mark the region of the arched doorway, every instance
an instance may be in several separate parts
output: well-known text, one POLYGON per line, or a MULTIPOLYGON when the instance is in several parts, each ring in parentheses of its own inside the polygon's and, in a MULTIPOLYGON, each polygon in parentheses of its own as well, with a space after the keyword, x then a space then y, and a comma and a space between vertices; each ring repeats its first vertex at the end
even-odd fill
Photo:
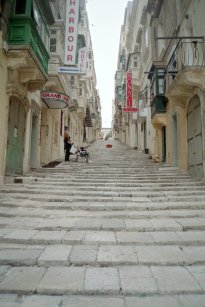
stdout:
POLYGON ((198 96, 194 96, 191 100, 188 106, 187 115, 187 132, 188 154, 188 172, 191 176, 198 177, 203 177, 203 156, 202 135, 201 115, 201 111, 200 100, 198 96))
POLYGON ((14 97, 11 97, 9 107, 8 131, 7 151, 6 162, 6 174, 9 175, 18 174, 22 174, 23 172, 24 145, 25 133, 25 129, 26 113, 25 109, 23 105, 18 98, 14 97))

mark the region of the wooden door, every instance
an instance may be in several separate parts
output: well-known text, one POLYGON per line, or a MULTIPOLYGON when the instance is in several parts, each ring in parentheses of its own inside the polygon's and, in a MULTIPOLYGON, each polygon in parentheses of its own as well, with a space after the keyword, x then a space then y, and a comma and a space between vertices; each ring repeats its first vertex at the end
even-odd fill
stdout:
POLYGON ((23 172, 24 145, 25 131, 25 121, 26 115, 25 110, 23 106, 18 99, 14 98, 12 98, 10 102, 9 111, 8 135, 7 147, 6 168, 6 173, 7 175, 18 174, 22 174, 23 172))
POLYGON ((198 96, 195 96, 190 102, 188 107, 187 120, 187 131, 188 153, 188 171, 191 176, 198 177, 203 177, 203 158, 202 133, 201 116, 201 112, 200 101, 198 96))

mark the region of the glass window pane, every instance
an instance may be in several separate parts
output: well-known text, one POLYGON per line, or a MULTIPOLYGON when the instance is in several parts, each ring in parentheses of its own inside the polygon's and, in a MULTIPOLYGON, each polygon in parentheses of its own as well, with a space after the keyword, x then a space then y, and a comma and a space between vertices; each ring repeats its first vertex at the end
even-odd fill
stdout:
POLYGON ((51 29, 51 35, 56 35, 57 34, 57 30, 55 29, 51 29))
POLYGON ((16 0, 15 10, 15 14, 25 14, 26 12, 26 0, 16 0))
POLYGON ((50 52, 56 52, 56 39, 55 38, 51 38, 50 41, 50 52))
POLYGON ((39 27, 40 19, 40 15, 39 11, 35 2, 33 4, 33 8, 34 20, 35 20, 38 27, 39 27))
POLYGON ((159 78, 158 81, 158 90, 159 94, 164 94, 164 79, 159 78))

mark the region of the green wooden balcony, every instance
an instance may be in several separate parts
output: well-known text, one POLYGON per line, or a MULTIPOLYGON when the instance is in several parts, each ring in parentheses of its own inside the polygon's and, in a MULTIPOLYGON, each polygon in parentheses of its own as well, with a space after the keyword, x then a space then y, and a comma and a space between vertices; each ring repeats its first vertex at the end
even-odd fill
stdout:
POLYGON ((162 95, 156 95, 153 100, 151 104, 151 117, 152 117, 158 114, 166 113, 166 108, 168 100, 166 96, 162 95))
POLYGON ((23 16, 25 17, 20 18, 16 18, 14 17, 9 19, 9 31, 8 40, 9 48, 12 49, 20 50, 25 49, 31 49, 34 53, 39 61, 43 69, 47 74, 48 70, 48 65, 49 55, 43 42, 36 28, 35 22, 32 18, 23 16))

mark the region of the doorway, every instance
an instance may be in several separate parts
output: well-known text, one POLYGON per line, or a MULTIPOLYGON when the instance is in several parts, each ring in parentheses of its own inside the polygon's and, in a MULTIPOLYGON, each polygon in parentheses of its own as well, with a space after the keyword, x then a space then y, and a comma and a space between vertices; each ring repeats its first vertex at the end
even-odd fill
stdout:
POLYGON ((7 151, 6 162, 6 174, 9 175, 18 174, 22 174, 23 172, 24 147, 25 133, 26 113, 24 108, 19 99, 13 97, 10 99, 9 108, 8 131, 7 151))
POLYGON ((162 162, 166 162, 166 126, 163 126, 162 129, 162 162))
POLYGON ((202 134, 201 115, 201 111, 200 100, 198 96, 194 96, 191 100, 188 106, 187 115, 187 133, 188 155, 188 173, 192 176, 201 178, 202 176, 203 178, 203 155, 202 134))
POLYGON ((176 112, 175 112, 172 117, 173 129, 173 166, 177 166, 178 164, 178 129, 177 116, 176 112))
POLYGON ((38 143, 39 127, 38 122, 39 116, 34 113, 32 117, 32 122, 31 139, 31 147, 30 164, 31 168, 34 169, 38 167, 38 143))

